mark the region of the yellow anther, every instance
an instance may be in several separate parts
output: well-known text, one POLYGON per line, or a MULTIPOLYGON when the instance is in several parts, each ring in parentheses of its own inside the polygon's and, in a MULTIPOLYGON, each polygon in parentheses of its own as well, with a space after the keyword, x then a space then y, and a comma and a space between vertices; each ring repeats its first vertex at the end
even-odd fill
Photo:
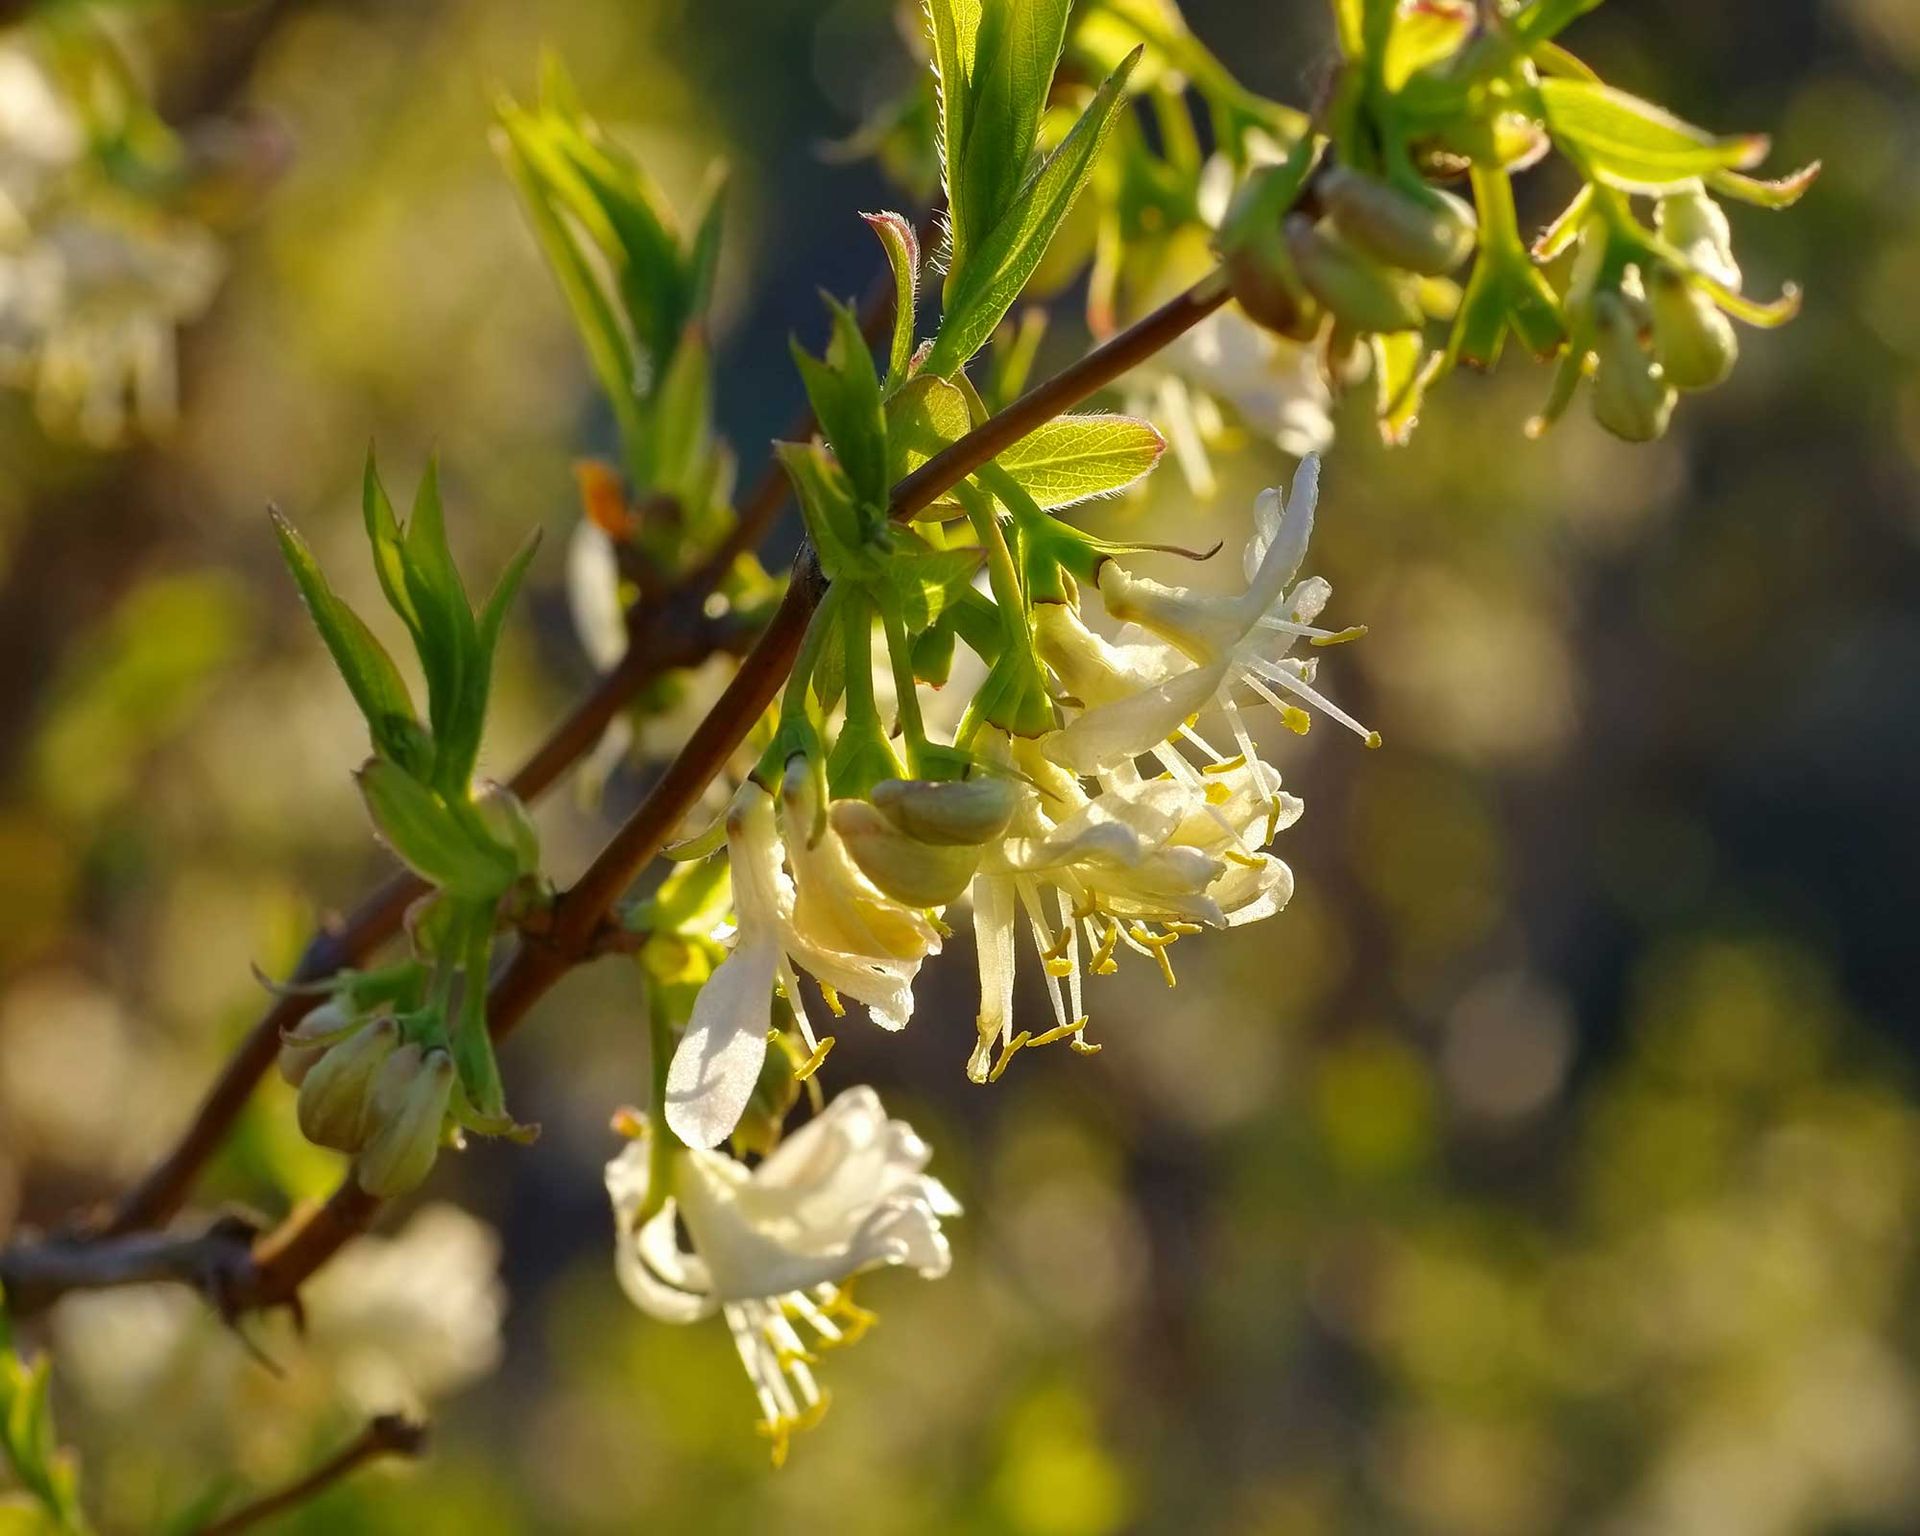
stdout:
POLYGON ((988 1077, 989 1082, 997 1081, 1004 1072, 1014 1055, 1030 1043, 1031 1037, 1028 1031, 1021 1031, 1009 1040, 989 1072, 988 1077))
POLYGON ((1053 964, 1066 959, 1074 938, 1074 929, 1069 925, 1064 928, 1048 949, 1042 952, 1042 959, 1048 963, 1050 970, 1053 964))
POLYGON ((1263 860, 1255 854, 1250 854, 1237 848, 1229 848, 1223 852, 1223 857, 1228 861, 1246 868, 1263 868, 1263 860))
POLYGON ((848 1282, 837 1289, 832 1297, 821 1306, 822 1313, 840 1326, 840 1337, 822 1340, 821 1348, 842 1348, 858 1342, 879 1321, 878 1314, 855 1303, 852 1296, 852 1284, 848 1282))
POLYGON ((1167 951, 1180 935, 1172 932, 1162 935, 1153 935, 1140 925, 1136 925, 1128 931, 1135 942, 1150 950, 1160 967, 1165 984, 1170 988, 1176 986, 1177 982, 1167 951))
POLYGON ((818 985, 832 1015, 837 1018, 845 1016, 846 1010, 838 992, 833 986, 824 981, 819 981, 818 985))
POLYGON ((1069 1039, 1070 1049, 1079 1054, 1086 1055, 1098 1054, 1102 1048, 1101 1044, 1086 1041, 1083 1036, 1077 1034, 1069 1039))
POLYGON ((1312 637, 1309 643, 1315 647, 1324 647, 1342 644, 1362 638, 1369 632, 1365 624, 1350 626, 1340 631, 1330 634, 1312 637))
POLYGON ((614 1133, 630 1140, 636 1140, 645 1134, 646 1126, 645 1119, 641 1112, 630 1107, 621 1107, 615 1111, 611 1119, 611 1128, 614 1133))
POLYGON ((1311 727, 1312 719, 1306 710, 1292 705, 1283 705, 1281 709, 1281 719, 1284 726, 1296 735, 1306 735, 1311 727))
POLYGON ((1112 957, 1121 935, 1121 924, 1114 919, 1090 962, 1090 972, 1097 975, 1114 974, 1119 968, 1112 957))
POLYGON ((1243 752, 1228 759, 1202 765, 1199 771, 1203 774, 1223 774, 1235 771, 1246 766, 1247 758, 1243 752))
POLYGON ((1232 790, 1227 784, 1216 781, 1207 784, 1204 791, 1207 802, 1211 805, 1221 805, 1229 801, 1232 797, 1232 790))
POLYGON ((1371 749, 1377 749, 1383 745, 1383 739, 1378 731, 1370 731, 1365 738, 1365 745, 1371 749))
POLYGON ((784 1371, 796 1364, 815 1365, 819 1363, 819 1357, 806 1349, 795 1349, 787 1347, 778 1347, 775 1351, 776 1360, 784 1371))
POLYGON ((1263 844, 1272 842, 1277 835, 1283 811, 1283 801, 1277 790, 1270 796, 1267 828, 1263 844))
POLYGON ((794 1075, 796 1082, 805 1082, 810 1079, 823 1063, 835 1043, 836 1037, 829 1035, 822 1038, 807 1059, 796 1068, 794 1075))
POLYGON ((1032 1037, 1027 1043, 1028 1048, 1040 1047, 1076 1035, 1084 1030, 1090 1022, 1088 1016, 1083 1015, 1072 1022, 1058 1025, 1053 1028, 1032 1037))
POLYGON ((1204 931, 1201 925, 1186 920, 1174 920, 1164 923, 1165 927, 1172 936, 1191 936, 1199 934, 1204 931))

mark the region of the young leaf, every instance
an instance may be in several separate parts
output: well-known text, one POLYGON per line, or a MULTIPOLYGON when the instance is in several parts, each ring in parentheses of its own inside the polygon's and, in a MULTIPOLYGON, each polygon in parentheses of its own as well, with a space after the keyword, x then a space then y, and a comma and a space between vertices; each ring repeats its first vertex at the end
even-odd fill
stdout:
POLYGON ((376 758, 364 765, 357 777, 362 795, 379 835, 400 859, 424 879, 458 897, 484 901, 496 899, 510 886, 518 873, 513 852, 470 829, 441 796, 395 764, 376 758))
POLYGON ((918 276, 920 257, 918 237, 912 224, 898 213, 862 214, 885 248, 895 281, 894 304, 888 370, 883 386, 883 394, 890 395, 906 381, 914 348, 918 276))
POLYGON ((434 782, 448 794, 464 794, 467 786, 458 755, 458 744, 479 734, 480 722, 471 718, 472 694, 468 681, 478 667, 478 640, 472 609, 449 547, 434 463, 430 460, 416 492, 401 548, 403 577, 417 622, 414 638, 428 686, 429 719, 438 746, 434 782))
MULTIPOLYGON (((920 372, 888 400, 886 407, 890 483, 897 483, 971 429, 974 423, 965 395, 949 381, 920 372)), ((951 493, 938 504, 953 505, 951 493)))
POLYGON ((1144 421, 1118 415, 1086 414, 1062 416, 1038 428, 996 460, 1044 510, 1056 510, 1088 499, 1114 494, 1136 483, 1153 469, 1167 446, 1158 431, 1144 421))
POLYGON ((984 561, 984 552, 976 548, 936 550, 907 529, 896 530, 894 553, 883 568, 883 578, 907 630, 913 634, 926 630, 959 595, 970 588, 984 561))
POLYGON ((956 248, 953 270, 957 277, 1016 199, 1027 176, 1040 119, 1063 46, 1071 0, 988 0, 980 18, 970 89, 968 135, 964 145, 962 177, 967 243, 964 251, 956 248))
POLYGON ((939 108, 937 132, 948 213, 951 263, 956 269, 965 259, 971 246, 967 198, 963 168, 968 134, 976 44, 982 16, 982 0, 926 0, 939 108))
POLYGON ((416 716, 407 687, 392 659, 357 614, 334 594, 311 550, 277 509, 271 514, 282 551, 311 616, 366 722, 376 751, 412 772, 426 772, 431 759, 431 743, 416 716))
POLYGON ((1609 86, 1583 80, 1552 78, 1540 80, 1538 88, 1546 125, 1556 141, 1601 181, 1628 192, 1652 192, 1724 169, 1746 169, 1765 156, 1769 141, 1762 135, 1719 137, 1690 125, 1652 104, 1609 86))
POLYGON ((884 504, 889 486, 886 423, 880 384, 868 346, 852 311, 830 300, 834 330, 823 360, 814 358, 795 342, 792 349, 815 414, 846 475, 856 502, 874 509, 884 504))
POLYGON ((1141 54, 1137 48, 1107 80, 1062 143, 1028 179, 991 232, 969 256, 948 289, 946 314, 923 367, 930 373, 943 378, 958 370, 984 345, 1019 294, 1085 184, 1122 102, 1124 83, 1141 54))

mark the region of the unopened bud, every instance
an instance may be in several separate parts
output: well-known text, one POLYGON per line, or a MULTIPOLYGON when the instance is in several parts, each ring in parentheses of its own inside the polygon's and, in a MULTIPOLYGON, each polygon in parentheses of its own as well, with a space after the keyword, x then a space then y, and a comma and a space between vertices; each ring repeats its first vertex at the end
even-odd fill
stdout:
POLYGON ((1657 372, 1652 358, 1640 342, 1638 319, 1623 296, 1610 291, 1595 296, 1594 307, 1598 328, 1593 399, 1594 416, 1604 429, 1628 441, 1642 442, 1656 439, 1665 434, 1677 396, 1674 390, 1657 372))
POLYGON ((389 1017, 377 1020, 327 1050, 318 1062, 312 1065, 301 1084, 297 1104, 297 1119, 303 1134, 314 1144, 348 1152, 357 1150, 366 1137, 368 1094, 375 1075, 400 1042, 397 1022, 389 1017))
POLYGON ((1738 340, 1731 323, 1706 293, 1673 268, 1664 266, 1655 269, 1648 280, 1648 299, 1651 311, 1655 354, 1667 382, 1679 390, 1702 390, 1721 384, 1730 373, 1738 357, 1738 340))
POLYGON ((1306 290, 1289 255, 1278 214, 1266 206, 1272 199, 1258 175, 1243 183, 1222 223, 1218 249, 1234 300, 1254 323, 1296 341, 1309 341, 1317 334, 1324 316, 1321 307, 1306 290))
POLYGON ((1017 799, 1012 785, 1001 778, 978 778, 960 781, 888 780, 876 784, 871 793, 872 802, 897 828, 924 842, 948 845, 984 843, 1005 833, 1017 799))
POLYGON ((442 1141, 445 1118, 456 1074, 454 1063, 446 1050, 424 1050, 417 1044, 407 1044, 391 1052, 375 1077, 368 1094, 367 1137, 356 1166, 356 1178, 364 1191, 379 1198, 390 1198, 416 1187, 432 1168, 442 1141))
POLYGON ((1358 333, 1390 333, 1420 328, 1425 318, 1420 304, 1418 279, 1413 273, 1380 265, 1340 237, 1334 230, 1297 213, 1286 220, 1286 243, 1293 262, 1308 289, 1336 318, 1358 333))
POLYGON ((1477 240, 1477 218, 1470 204, 1437 188, 1408 189, 1341 165, 1326 172, 1319 183, 1322 200, 1339 232, 1357 248, 1390 266, 1428 275, 1443 275, 1455 269, 1471 252, 1477 240))
POLYGON ((277 1059, 278 1074, 291 1086, 298 1088, 313 1067, 353 1022, 352 1018, 336 997, 310 1010, 301 1020, 281 1034, 281 1047, 277 1059))
POLYGON ((912 907, 938 907, 954 900, 965 890, 980 863, 981 851, 979 845, 928 843, 907 833, 871 804, 854 800, 835 801, 830 813, 831 822, 850 858, 866 877, 885 894, 912 907))
POLYGON ((1723 208, 1698 183, 1664 194, 1655 205, 1656 227, 1662 238, 1688 260, 1698 271, 1729 288, 1738 291, 1743 277, 1732 250, 1731 228, 1723 208))

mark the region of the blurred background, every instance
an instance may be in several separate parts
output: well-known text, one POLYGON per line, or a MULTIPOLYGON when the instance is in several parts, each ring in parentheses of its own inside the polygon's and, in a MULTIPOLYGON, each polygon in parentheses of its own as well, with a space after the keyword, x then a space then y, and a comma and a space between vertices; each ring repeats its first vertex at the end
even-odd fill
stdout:
MULTIPOLYGON (((1920 1158, 1914 922, 1920 895, 1920 10, 1908 0, 1612 0, 1566 39, 1611 78, 1717 127, 1772 130, 1777 171, 1820 157, 1827 174, 1793 214, 1733 213, 1753 288, 1802 279, 1808 307, 1649 449, 1616 444, 1579 411, 1540 444, 1521 437, 1547 376, 1523 359, 1441 389, 1408 449, 1381 449, 1362 408, 1341 412, 1312 566, 1335 583, 1334 622, 1371 625, 1321 676, 1388 744, 1373 754, 1329 728, 1275 752, 1307 815, 1282 841, 1300 890, 1276 922, 1183 947, 1179 989, 1094 988, 1096 1057, 1028 1056, 990 1090, 969 1085, 972 946, 960 942, 922 978, 922 1016, 903 1037, 845 1030, 829 1082, 871 1081, 934 1142, 937 1171, 969 1206, 946 1281, 882 1275, 861 1290, 882 1326, 825 1368, 835 1409, 773 1474, 725 1330, 648 1323, 614 1285, 601 1172, 613 1108, 645 1097, 645 1027, 633 977, 613 962, 573 976, 505 1055, 516 1112, 545 1126, 537 1147, 477 1146, 315 1287, 308 1343, 276 1319, 247 1328, 269 1372, 182 1291, 72 1298, 49 1318, 63 1424, 104 1527, 144 1530, 222 1477, 270 1484, 345 1438, 368 1410, 429 1399, 437 1438, 426 1463, 353 1480, 284 1528, 316 1531, 1419 1532, 1893 1533, 1920 1529, 1920 1158)), ((284 507, 364 612, 378 607, 360 543, 357 481, 369 439, 398 487, 436 450, 467 569, 494 570, 532 524, 548 529, 524 622, 509 631, 487 764, 504 771, 591 677, 566 614, 563 537, 579 516, 569 462, 613 443, 563 310, 487 143, 493 92, 529 92, 545 45, 683 203, 718 155, 733 165, 719 325, 721 415, 750 475, 798 403, 786 336, 822 339, 817 289, 863 292, 879 256, 856 211, 908 203, 872 166, 821 155, 914 78, 887 0, 310 1, 139 15, 163 114, 252 114, 286 136, 285 172, 225 245, 225 281, 181 336, 179 427, 157 442, 106 453, 48 437, 23 393, 0 394, 0 1233, 112 1193, 163 1144, 263 999, 249 966, 284 974, 314 920, 380 870, 349 781, 365 736, 280 567, 263 509, 284 507)), ((1299 104, 1320 79, 1329 29, 1318 5, 1188 0, 1191 25, 1255 89, 1299 104)), ((202 1193, 272 1208, 333 1185, 336 1161, 302 1143, 275 1081, 202 1193)), ((1290 461, 1250 443, 1200 509, 1170 464, 1116 525, 1195 517, 1228 534, 1290 461)), ((645 783, 617 775, 599 812, 561 793, 540 817, 562 878, 645 783)), ((1063 316, 1050 357, 1080 344, 1063 316)))

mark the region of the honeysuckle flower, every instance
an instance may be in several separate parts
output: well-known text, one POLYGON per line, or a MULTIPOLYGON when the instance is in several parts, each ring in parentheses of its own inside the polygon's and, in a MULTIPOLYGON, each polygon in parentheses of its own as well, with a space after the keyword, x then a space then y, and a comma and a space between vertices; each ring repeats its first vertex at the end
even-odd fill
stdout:
MULTIPOLYGON (((1301 704, 1320 710, 1377 746, 1379 738, 1314 688, 1314 662, 1287 654, 1301 638, 1321 646, 1364 634, 1360 627, 1334 632, 1313 625, 1332 593, 1320 577, 1294 582, 1311 534, 1318 486, 1318 459, 1310 455, 1302 463, 1285 506, 1277 489, 1264 492, 1255 505, 1255 528, 1244 552, 1245 589, 1233 596, 1204 595, 1134 575, 1110 558, 1100 569, 1099 590, 1108 614, 1163 644, 1156 658, 1129 661, 1126 672, 1050 740, 1050 755, 1076 772, 1095 774, 1161 747, 1177 737, 1199 746, 1216 762, 1225 760, 1192 731, 1192 717, 1216 709, 1227 721, 1242 760, 1257 762, 1253 742, 1241 716, 1239 699, 1248 692, 1276 709, 1290 729, 1303 732, 1311 718, 1301 704)), ((1063 676, 1096 671, 1108 657, 1078 641, 1058 617, 1047 635, 1054 656, 1079 644, 1073 659, 1057 664, 1063 676)))
POLYGON ((971 890, 981 989, 977 1039, 967 1069, 976 1082, 996 1076, 1018 1049, 1065 1038, 1083 1052, 1098 1049, 1085 1041, 1084 977, 1116 971, 1116 952, 1123 947, 1152 958, 1170 986, 1174 975, 1167 950, 1178 938, 1206 927, 1229 927, 1278 910, 1291 893, 1292 875, 1284 863, 1259 850, 1300 811, 1297 801, 1279 794, 1274 772, 1261 763, 1227 764, 1222 772, 1145 779, 1126 766, 1093 794, 1048 754, 1048 743, 997 737, 987 743, 1026 786, 1003 841, 985 852, 971 890), (1017 930, 1024 915, 1046 977, 1055 1023, 1043 1031, 1015 1031, 1012 998, 1017 930))
POLYGON ((689 1146, 716 1147, 739 1121, 765 1057, 775 983, 792 1003, 797 1024, 816 1064, 825 1051, 809 1020, 797 973, 805 971, 821 983, 834 1008, 842 996, 864 1003, 875 1022, 888 1029, 902 1028, 912 1012, 912 983, 923 958, 939 948, 939 930, 927 918, 882 893, 854 866, 829 819, 818 816, 802 761, 782 786, 787 836, 783 838, 771 793, 751 779, 740 788, 727 814, 727 838, 736 920, 733 948, 702 989, 667 1074, 666 1118, 672 1131, 689 1146))
POLYGON ((850 1282, 862 1272, 901 1265, 933 1279, 948 1271, 951 1253, 940 1222, 961 1209, 943 1185, 925 1172, 931 1151, 905 1120, 889 1119, 876 1092, 865 1086, 844 1091, 753 1168, 718 1151, 678 1149, 665 1160, 668 1190, 655 1191, 654 1129, 641 1114, 623 1117, 636 1138, 605 1170, 616 1222, 616 1266, 623 1288, 638 1307, 661 1321, 690 1324, 718 1313, 725 1319, 753 1388, 776 1464, 783 1460, 791 1433, 816 1423, 828 1403, 812 1372, 818 1350, 854 1342, 873 1319, 851 1301, 850 1282))

